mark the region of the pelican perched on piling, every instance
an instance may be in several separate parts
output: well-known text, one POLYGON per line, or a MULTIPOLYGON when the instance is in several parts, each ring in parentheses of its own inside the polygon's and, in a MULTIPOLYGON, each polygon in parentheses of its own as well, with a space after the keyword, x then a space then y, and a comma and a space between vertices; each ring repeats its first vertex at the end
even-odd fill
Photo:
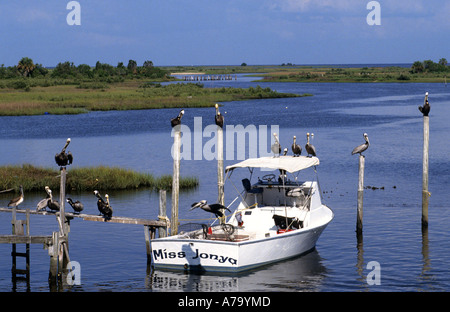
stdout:
POLYGON ((58 201, 57 200, 53 200, 52 193, 51 189, 50 188, 46 189, 47 193, 48 193, 50 198, 49 199, 47 205, 48 208, 53 211, 59 211, 60 209, 60 205, 58 201))
POLYGON ((12 199, 10 201, 8 204, 8 207, 18 207, 24 200, 23 186, 21 184, 20 187, 20 194, 19 196, 12 199))
POLYGON ((361 155, 362 155, 361 153, 365 151, 369 146, 370 145, 367 133, 364 133, 363 136, 365 140, 365 143, 358 146, 354 148, 351 154, 353 155, 359 153, 361 155))
POLYGON ((47 194, 46 198, 45 198, 38 202, 36 210, 37 211, 45 210, 48 205, 48 201, 50 200, 51 196, 49 192, 49 190, 50 190, 48 186, 45 186, 45 190, 47 194))
POLYGON ((73 156, 71 152, 66 153, 66 150, 72 139, 68 138, 61 152, 55 155, 55 160, 58 166, 63 167, 72 164, 73 160, 73 156))
POLYGON ((184 114, 184 109, 179 112, 178 116, 172 119, 171 120, 171 126, 174 127, 181 124, 181 119, 184 114))
POLYGON ((301 146, 296 143, 296 136, 293 136, 293 140, 292 149, 294 156, 300 156, 302 151, 302 150, 301 146))
MULTIPOLYGON (((307 144, 305 145, 305 149, 307 152, 309 157, 314 156, 316 156, 316 151, 314 145, 313 146, 310 142, 310 133, 308 133, 306 134, 307 138, 307 144)), ((311 135, 311 139, 312 139, 314 135, 312 132, 311 135)))
POLYGON ((216 215, 216 217, 223 217, 224 215, 221 209, 223 209, 227 210, 231 212, 228 208, 222 205, 217 203, 215 204, 208 205, 206 200, 202 200, 198 202, 192 204, 191 207, 190 211, 196 208, 200 208, 204 210, 205 211, 212 213, 216 215))
POLYGON ((425 97, 424 103, 423 107, 421 106, 418 107, 419 111, 424 115, 422 116, 428 116, 428 115, 430 111, 430 106, 428 100, 428 92, 426 92, 425 97))
POLYGON ((107 194, 105 195, 106 201, 101 197, 100 193, 96 190, 93 192, 98 199, 97 204, 97 206, 101 216, 102 215, 106 218, 111 218, 112 216, 113 211, 109 203, 109 195, 107 194))
POLYGON ((280 155, 281 153, 281 146, 280 144, 276 133, 273 133, 274 139, 275 137, 275 142, 271 147, 272 152, 275 154, 275 157, 280 155))
POLYGON ((74 202, 71 198, 67 198, 66 200, 71 206, 76 213, 80 213, 84 208, 84 205, 78 200, 77 200, 74 202))
POLYGON ((224 116, 220 113, 218 107, 219 109, 219 105, 217 104, 215 104, 216 113, 215 117, 215 121, 216 125, 220 126, 219 127, 223 128, 224 122, 224 116))

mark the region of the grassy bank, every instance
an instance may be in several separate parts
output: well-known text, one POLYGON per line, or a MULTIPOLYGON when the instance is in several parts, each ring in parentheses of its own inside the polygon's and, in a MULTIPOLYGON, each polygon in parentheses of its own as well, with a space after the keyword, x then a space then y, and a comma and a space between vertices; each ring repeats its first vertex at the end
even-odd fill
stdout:
POLYGON ((287 64, 279 65, 258 65, 236 66, 188 66, 166 67, 168 71, 173 73, 180 72, 198 71, 207 74, 238 74, 249 73, 256 77, 262 77, 264 82, 421 82, 442 83, 449 79, 450 75, 450 67, 447 65, 441 65, 432 61, 428 60, 421 62, 416 62, 409 68, 393 66, 383 67, 367 67, 353 68, 334 66, 308 66, 287 64))
MULTIPOLYGON (((67 168, 66 190, 77 191, 92 191, 96 189, 106 191, 144 188, 172 190, 172 176, 167 175, 156 177, 148 173, 141 173, 121 168, 100 166, 100 167, 67 168)), ((37 167, 27 164, 20 166, 4 166, 0 167, 0 190, 14 188, 18 189, 19 184, 23 186, 25 191, 43 191, 45 186, 49 186, 53 190, 59 190, 60 182, 60 172, 56 169, 37 167)), ((198 179, 194 177, 180 178, 180 190, 192 189, 198 186, 198 179)))
MULTIPOLYGON (((92 111, 152 109, 165 108, 209 107, 218 102, 265 98, 296 97, 301 95, 280 93, 267 88, 255 87, 245 88, 204 88, 202 84, 188 84, 180 83, 163 86, 158 83, 130 80, 128 81, 106 84, 99 82, 87 82, 76 84, 43 86, 39 84, 28 89, 17 89, 9 87, 0 88, 0 115, 25 115, 58 114, 77 114, 92 111)), ((22 78, 17 81, 27 80, 27 78, 22 78)), ((33 82, 39 81, 35 78, 33 82)))
POLYGON ((422 72, 418 73, 412 72, 410 68, 394 67, 384 67, 340 68, 312 67, 288 68, 281 69, 266 74, 256 75, 255 76, 263 77, 263 82, 373 82, 385 82, 390 83, 394 82, 437 83, 444 83, 449 75, 449 72, 422 72))

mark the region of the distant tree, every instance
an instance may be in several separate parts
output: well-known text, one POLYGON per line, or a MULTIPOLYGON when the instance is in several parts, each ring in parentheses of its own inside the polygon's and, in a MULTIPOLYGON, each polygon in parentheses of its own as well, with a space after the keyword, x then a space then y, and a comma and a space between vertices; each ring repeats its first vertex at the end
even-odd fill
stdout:
POLYGON ((411 68, 413 73, 420 73, 424 71, 424 66, 422 62, 418 61, 417 61, 413 63, 412 68, 411 68))
POLYGON ((34 77, 45 76, 49 73, 47 72, 49 72, 47 68, 43 67, 43 65, 41 64, 36 64, 36 66, 34 70, 32 71, 31 76, 31 77, 36 78, 34 77))
POLYGON ((85 77, 92 78, 94 75, 92 71, 90 66, 86 64, 80 64, 79 66, 78 64, 77 70, 79 74, 85 77))
POLYGON ((73 64, 75 63, 67 61, 63 63, 58 63, 56 67, 54 68, 52 72, 52 77, 64 78, 68 78, 70 76, 76 76, 77 72, 78 72, 77 67, 73 64))
POLYGON ((132 60, 130 59, 127 66, 128 71, 134 74, 136 74, 137 70, 137 62, 134 60, 132 60))
POLYGON ((446 58, 441 58, 438 63, 438 64, 443 66, 447 66, 448 62, 447 62, 446 58))
POLYGON ((246 66, 248 65, 244 62, 240 65, 242 66, 246 66))
POLYGON ((154 67, 153 66, 153 62, 148 60, 143 63, 143 67, 150 68, 154 67))
POLYGON ((127 69, 124 65, 123 62, 119 62, 116 68, 116 73, 121 76, 123 76, 127 74, 127 69))
POLYGON ((29 77, 33 71, 36 67, 36 66, 31 59, 27 57, 23 57, 19 62, 17 66, 18 71, 25 77, 29 77))

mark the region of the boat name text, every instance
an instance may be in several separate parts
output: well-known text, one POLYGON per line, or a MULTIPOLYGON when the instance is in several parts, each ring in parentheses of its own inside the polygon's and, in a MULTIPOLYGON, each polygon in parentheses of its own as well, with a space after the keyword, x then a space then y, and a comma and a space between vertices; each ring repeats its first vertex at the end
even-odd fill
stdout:
MULTIPOLYGON (((233 258, 221 255, 214 254, 201 252, 197 249, 195 249, 195 255, 193 255, 191 259, 208 259, 218 261, 218 263, 223 263, 228 262, 233 265, 237 265, 237 260, 233 258)), ((165 249, 159 249, 157 250, 153 250, 153 256, 155 261, 164 259, 187 258, 187 255, 185 251, 181 251, 177 252, 173 251, 168 251, 165 249)))

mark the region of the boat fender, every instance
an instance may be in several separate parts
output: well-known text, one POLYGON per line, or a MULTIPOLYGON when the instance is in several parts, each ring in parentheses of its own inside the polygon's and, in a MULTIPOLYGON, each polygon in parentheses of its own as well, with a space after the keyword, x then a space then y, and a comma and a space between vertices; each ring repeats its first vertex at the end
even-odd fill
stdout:
POLYGON ((238 212, 235 216, 236 219, 239 227, 242 227, 244 223, 242 219, 242 213, 240 212, 238 212))

